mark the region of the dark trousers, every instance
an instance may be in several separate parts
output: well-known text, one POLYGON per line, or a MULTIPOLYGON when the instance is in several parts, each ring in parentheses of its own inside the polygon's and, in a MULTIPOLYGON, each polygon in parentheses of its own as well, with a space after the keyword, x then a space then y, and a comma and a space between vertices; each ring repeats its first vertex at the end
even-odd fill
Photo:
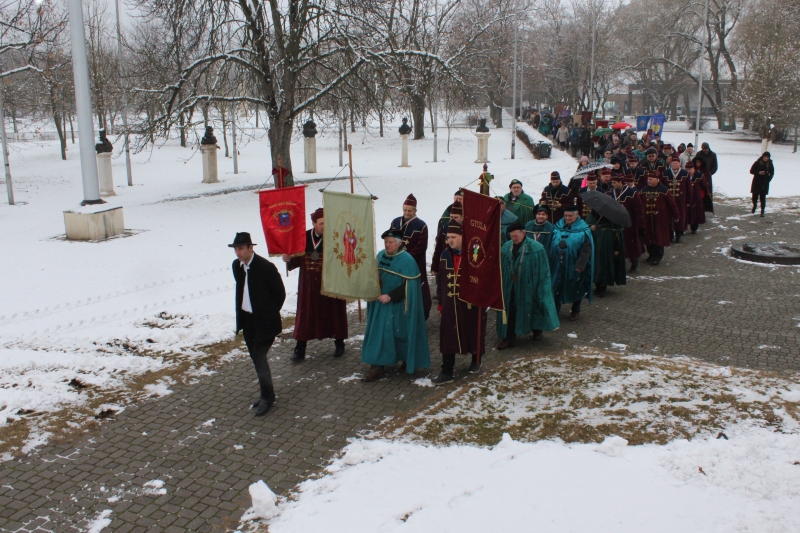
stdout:
MULTIPOLYGON (((580 313, 582 300, 577 300, 571 304, 571 312, 576 314, 580 313)), ((561 306, 559 302, 556 307, 557 309, 557 314, 560 314, 561 306)))
POLYGON ((761 206, 761 210, 762 214, 765 210, 766 204, 766 193, 760 193, 756 194, 753 194, 752 199, 753 206, 753 210, 757 209, 758 202, 760 199, 761 206))
POLYGON ((648 245, 647 244, 646 248, 649 255, 648 259, 653 260, 657 259, 659 260, 663 259, 664 253, 664 246, 648 245))
POLYGON ((512 286, 512 292, 510 300, 507 307, 508 310, 507 315, 507 327, 506 340, 511 341, 516 340, 516 308, 515 299, 512 286))
POLYGON ((266 400, 270 403, 275 402, 275 395, 270 368, 268 363, 267 354, 274 341, 274 337, 266 337, 260 336, 253 326, 249 327, 245 326, 243 329, 243 336, 250 356, 255 368, 259 383, 261 398, 266 400))
POLYGON ((690 229, 691 227, 691 233, 694 234, 696 233, 699 227, 699 224, 691 224, 690 229))
MULTIPOLYGON (((456 356, 453 352, 449 354, 442 354, 442 373, 450 376, 454 376, 454 369, 456 356)), ((472 363, 474 364, 477 362, 477 358, 475 354, 472 354, 472 363)))

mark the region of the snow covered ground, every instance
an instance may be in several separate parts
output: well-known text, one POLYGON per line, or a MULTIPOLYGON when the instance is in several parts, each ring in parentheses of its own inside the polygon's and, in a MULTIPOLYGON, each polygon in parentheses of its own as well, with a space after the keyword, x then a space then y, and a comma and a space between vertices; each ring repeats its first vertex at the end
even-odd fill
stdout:
POLYGON ((492 449, 460 445, 440 447, 386 440, 355 441, 328 468, 325 476, 302 483, 294 500, 278 505, 278 516, 269 521, 269 533, 284 533, 317 531, 359 533, 412 531, 416 533, 437 532, 545 532, 620 533, 692 531, 697 532, 791 532, 800 529, 800 436, 761 431, 732 432, 730 439, 679 440, 667 445, 627 446, 624 439, 612 436, 600 444, 567 444, 549 441, 530 443, 516 442, 507 435, 492 449))
POLYGON ((479 381, 458 386, 428 408, 408 418, 388 421, 374 439, 354 439, 320 476, 302 483, 291 497, 275 502, 270 492, 251 490, 254 506, 246 516, 267 518, 261 524, 244 522, 239 529, 257 531, 265 523, 270 533, 315 531, 514 532, 666 532, 682 530, 701 532, 791 532, 800 528, 800 392, 796 376, 780 377, 752 371, 723 368, 691 359, 590 352, 582 355, 510 361, 479 381))

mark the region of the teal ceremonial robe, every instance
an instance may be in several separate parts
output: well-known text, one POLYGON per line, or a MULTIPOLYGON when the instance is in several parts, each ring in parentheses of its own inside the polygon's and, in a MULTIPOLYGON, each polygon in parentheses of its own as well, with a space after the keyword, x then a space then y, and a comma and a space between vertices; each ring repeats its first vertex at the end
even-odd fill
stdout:
POLYGON ((556 223, 554 228, 550 246, 550 267, 552 279, 552 290, 557 304, 572 303, 587 297, 591 303, 593 299, 594 259, 594 244, 590 229, 584 220, 579 218, 568 228, 563 218, 556 223), (579 274, 575 269, 587 238, 591 246, 587 264, 579 274))
POLYGON ((381 288, 381 294, 389 294, 393 297, 391 302, 384 304, 376 300, 367 303, 367 322, 362 349, 362 362, 372 365, 392 366, 401 361, 405 362, 407 373, 412 374, 417 368, 430 368, 430 358, 422 299, 421 276, 416 262, 412 256, 403 249, 392 256, 382 250, 377 254, 377 258, 381 288))
POLYGON ((509 237, 507 231, 509 226, 514 222, 518 220, 518 217, 513 213, 507 209, 504 209, 501 216, 501 245, 508 241, 509 237))
MULTIPOLYGON (((507 303, 512 301, 512 290, 514 304, 516 308, 515 335, 520 336, 528 334, 534 330, 551 331, 558 328, 560 324, 553 297, 548 254, 543 246, 527 236, 520 246, 516 259, 512 256, 513 242, 509 241, 502 246, 502 276, 504 299, 507 303)), ((507 338, 507 325, 503 323, 502 312, 497 312, 497 328, 498 338, 507 338)))
POLYGON ((541 244, 549 256, 551 239, 554 226, 551 222, 547 221, 543 224, 538 224, 535 219, 530 221, 525 225, 525 229, 528 237, 529 237, 541 244))

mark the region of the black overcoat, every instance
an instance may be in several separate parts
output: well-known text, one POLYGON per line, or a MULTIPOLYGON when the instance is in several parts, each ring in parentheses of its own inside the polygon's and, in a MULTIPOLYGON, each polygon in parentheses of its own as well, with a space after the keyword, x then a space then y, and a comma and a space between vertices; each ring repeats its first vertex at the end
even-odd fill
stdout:
MULTIPOLYGON (((248 280, 249 292, 256 337, 263 338, 271 338, 277 336, 282 330, 280 311, 284 302, 286 294, 282 279, 276 267, 268 260, 255 253, 248 272, 248 280)), ((235 259, 232 264, 233 275, 236 281, 236 334, 242 329, 244 324, 243 316, 245 312, 241 310, 245 280, 245 272, 239 260, 235 259)))
POLYGON ((751 194, 762 194, 767 195, 769 192, 769 185, 774 175, 775 171, 773 163, 771 159, 765 163, 761 157, 751 166, 750 173, 754 176, 751 185, 751 194), (761 175, 761 171, 765 171, 765 174, 761 175))

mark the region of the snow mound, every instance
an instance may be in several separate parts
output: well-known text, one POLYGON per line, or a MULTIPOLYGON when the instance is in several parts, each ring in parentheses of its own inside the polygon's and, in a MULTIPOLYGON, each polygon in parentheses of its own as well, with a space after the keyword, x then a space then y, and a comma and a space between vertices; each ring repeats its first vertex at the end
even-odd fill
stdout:
POLYGON ((610 436, 605 438, 601 444, 597 446, 597 451, 612 457, 622 457, 625 453, 628 443, 626 439, 616 436, 610 436))
POLYGON ((88 525, 87 533, 99 533, 111 524, 112 520, 108 517, 112 514, 112 510, 108 509, 101 512, 99 516, 90 522, 88 525))
POLYGON ((263 480, 259 481, 250 485, 249 490, 252 501, 252 506, 245 514, 241 520, 271 519, 277 514, 278 509, 276 505, 277 498, 273 491, 269 488, 263 480))

